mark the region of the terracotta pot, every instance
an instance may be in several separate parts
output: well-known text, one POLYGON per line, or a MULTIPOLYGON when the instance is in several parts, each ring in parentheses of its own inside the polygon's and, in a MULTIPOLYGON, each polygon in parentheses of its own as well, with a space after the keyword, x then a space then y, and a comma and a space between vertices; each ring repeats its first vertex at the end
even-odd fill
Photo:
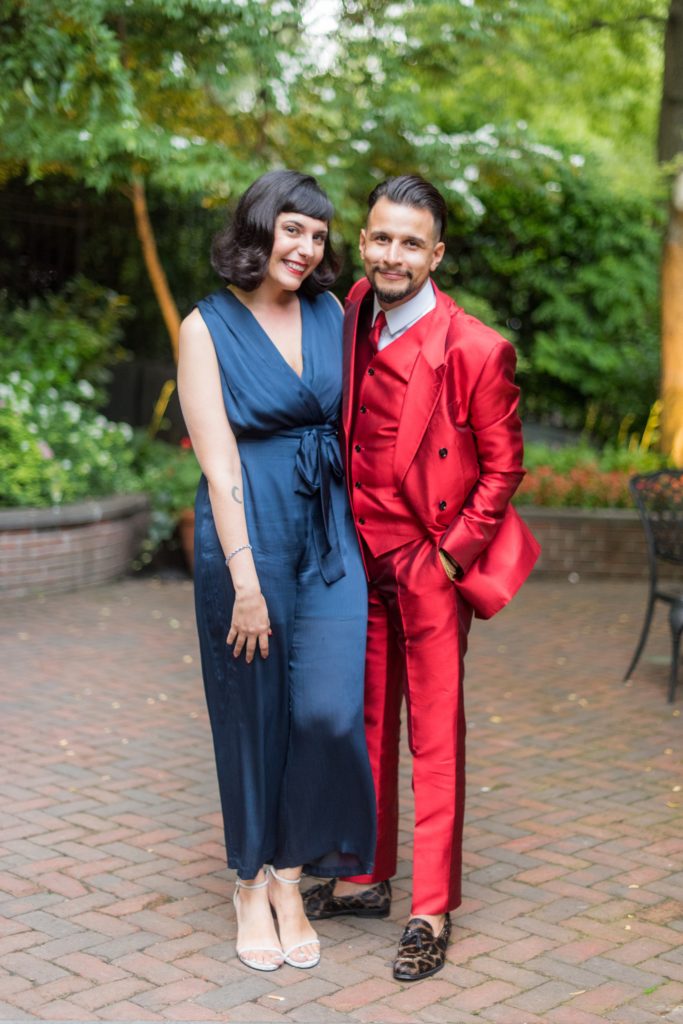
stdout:
POLYGON ((178 523, 178 529, 182 548, 187 566, 192 575, 194 571, 194 536, 195 514, 193 508, 187 508, 180 515, 178 523))

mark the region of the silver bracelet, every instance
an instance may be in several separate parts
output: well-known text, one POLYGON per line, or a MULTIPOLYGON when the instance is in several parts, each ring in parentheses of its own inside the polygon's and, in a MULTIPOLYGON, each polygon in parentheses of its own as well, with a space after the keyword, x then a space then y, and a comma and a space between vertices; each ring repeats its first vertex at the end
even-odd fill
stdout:
POLYGON ((225 565, 227 566, 232 558, 240 552, 244 550, 252 550, 252 545, 248 543, 239 546, 227 555, 225 559, 225 565))

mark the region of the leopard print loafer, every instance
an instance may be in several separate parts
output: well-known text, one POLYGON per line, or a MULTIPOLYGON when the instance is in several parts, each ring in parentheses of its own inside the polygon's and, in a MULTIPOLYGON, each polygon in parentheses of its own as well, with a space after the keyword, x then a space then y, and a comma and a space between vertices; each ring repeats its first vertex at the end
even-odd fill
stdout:
POLYGON ((337 879, 333 878, 327 882, 313 886, 302 894, 306 915, 311 920, 319 920, 347 915, 370 918, 384 918, 389 915, 391 904, 391 881, 384 881, 354 895, 336 896, 334 890, 337 879))
POLYGON ((430 976, 441 970, 445 964, 447 947, 451 931, 451 922, 450 915, 446 914, 444 925, 437 937, 431 927, 425 920, 418 917, 411 920, 405 929, 399 943, 397 956, 393 966, 393 977, 401 981, 416 981, 430 976))

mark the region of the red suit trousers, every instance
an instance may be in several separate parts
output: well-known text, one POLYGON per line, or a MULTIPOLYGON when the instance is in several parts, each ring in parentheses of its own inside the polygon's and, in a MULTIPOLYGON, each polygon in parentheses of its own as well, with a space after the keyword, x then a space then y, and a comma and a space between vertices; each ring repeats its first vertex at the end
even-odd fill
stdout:
POLYGON ((365 687, 365 728, 377 799, 378 835, 374 873, 348 880, 369 885, 389 878, 396 873, 399 816, 398 775, 401 702, 405 695, 415 809, 412 914, 437 914, 457 908, 461 901, 462 843, 465 791, 465 718, 463 702, 463 663, 473 611, 446 575, 432 538, 422 538, 375 558, 363 544, 369 579, 369 611, 365 687))

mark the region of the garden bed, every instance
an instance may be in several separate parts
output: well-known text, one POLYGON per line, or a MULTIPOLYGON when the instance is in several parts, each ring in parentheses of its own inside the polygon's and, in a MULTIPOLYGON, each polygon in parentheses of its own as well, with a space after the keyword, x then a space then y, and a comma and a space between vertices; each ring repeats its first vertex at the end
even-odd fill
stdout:
POLYGON ((48 508, 16 508, 0 510, 0 597, 2 601, 69 590, 106 582, 123 574, 128 570, 146 533, 149 517, 147 497, 142 494, 109 497, 48 508))

